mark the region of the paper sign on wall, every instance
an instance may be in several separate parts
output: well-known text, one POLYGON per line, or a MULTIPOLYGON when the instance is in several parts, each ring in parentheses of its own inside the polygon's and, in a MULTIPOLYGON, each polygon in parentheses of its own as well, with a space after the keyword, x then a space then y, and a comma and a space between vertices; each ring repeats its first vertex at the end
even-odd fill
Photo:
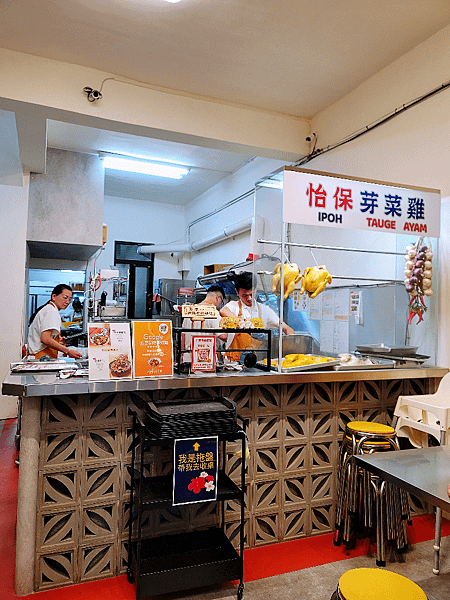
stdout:
POLYGON ((354 290, 350 292, 350 314, 354 316, 355 320, 355 324, 363 325, 363 313, 362 296, 360 290, 354 290))
POLYGON ((172 325, 171 321, 164 321, 151 320, 147 321, 133 321, 133 328, 134 378, 142 378, 168 376, 173 375, 173 355, 172 332, 172 325))
POLYGON ((292 294, 293 306, 293 311, 308 311, 309 305, 309 296, 305 291, 303 294, 298 290, 294 290, 292 294))

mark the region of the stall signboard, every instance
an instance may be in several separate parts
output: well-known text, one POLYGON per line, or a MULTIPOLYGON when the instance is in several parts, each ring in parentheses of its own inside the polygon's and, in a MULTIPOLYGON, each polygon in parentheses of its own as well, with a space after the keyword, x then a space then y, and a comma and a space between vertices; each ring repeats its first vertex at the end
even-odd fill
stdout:
POLYGON ((192 360, 191 365, 191 372, 204 371, 215 371, 215 367, 216 339, 214 335, 193 335, 191 341, 192 360))
POLYGON ((132 378, 132 355, 131 350, 130 327, 129 323, 116 322, 112 323, 88 323, 88 354, 89 376, 89 380, 104 380, 132 378))
POLYGON ((216 500, 217 496, 218 450, 218 436, 209 437, 175 439, 174 448, 173 505, 189 504, 216 500))
POLYGON ((211 318, 217 318, 217 311, 215 306, 210 305, 206 305, 197 304, 199 305, 192 304, 182 305, 182 314, 183 318, 204 318, 202 319, 211 318))
POLYGON ((172 330, 172 321, 148 320, 150 321, 133 321, 133 340, 134 374, 135 379, 144 378, 167 376, 173 375, 173 353, 172 330))
POLYGON ((290 223, 384 232, 398 234, 410 234, 427 237, 440 237, 440 191, 421 188, 409 188, 396 184, 365 181, 353 178, 312 172, 285 169, 283 191, 283 221, 290 223))

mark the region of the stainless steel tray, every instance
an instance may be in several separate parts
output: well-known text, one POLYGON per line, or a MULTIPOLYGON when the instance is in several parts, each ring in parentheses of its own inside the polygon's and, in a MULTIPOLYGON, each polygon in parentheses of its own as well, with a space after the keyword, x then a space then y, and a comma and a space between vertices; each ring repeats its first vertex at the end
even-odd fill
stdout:
POLYGON ((408 356, 415 355, 417 351, 418 347, 404 346, 397 346, 393 347, 380 343, 381 344, 363 345, 357 345, 356 350, 362 354, 370 353, 371 354, 376 353, 399 356, 408 356))
MULTIPOLYGON (((321 369, 334 367, 336 365, 340 364, 340 360, 335 360, 319 363, 312 364, 286 368, 281 368, 281 373, 290 373, 295 372, 316 370, 321 369)), ((271 371, 275 371, 278 372, 278 366, 271 365, 271 371)), ((263 365, 260 362, 259 365, 263 365)))
POLYGON ((25 361, 21 362, 11 363, 10 366, 11 373, 39 372, 58 371, 64 369, 71 368, 75 368, 78 366, 75 362, 63 361, 53 361, 25 361))
POLYGON ((338 365, 334 366, 334 370, 339 371, 367 370, 380 369, 391 369, 395 368, 395 361, 391 360, 383 360, 373 364, 366 364, 354 365, 342 363, 338 365))

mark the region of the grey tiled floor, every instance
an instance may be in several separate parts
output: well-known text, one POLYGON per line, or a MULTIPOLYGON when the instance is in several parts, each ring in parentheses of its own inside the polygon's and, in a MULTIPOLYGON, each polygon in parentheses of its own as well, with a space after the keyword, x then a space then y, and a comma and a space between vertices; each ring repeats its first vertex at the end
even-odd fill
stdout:
MULTIPOLYGON (((371 555, 345 560, 246 583, 242 600, 330 600, 332 594, 335 589, 340 576, 349 569, 363 567, 376 568, 375 556, 371 555)), ((406 553, 387 558, 386 569, 402 574, 415 582, 424 590, 429 600, 450 600, 450 536, 442 539, 440 574, 435 576, 432 571, 434 563, 433 552, 433 541, 422 542, 410 547, 406 553)), ((198 590, 160 597, 165 600, 237 600, 237 586, 227 585, 222 587, 211 587, 198 590)))

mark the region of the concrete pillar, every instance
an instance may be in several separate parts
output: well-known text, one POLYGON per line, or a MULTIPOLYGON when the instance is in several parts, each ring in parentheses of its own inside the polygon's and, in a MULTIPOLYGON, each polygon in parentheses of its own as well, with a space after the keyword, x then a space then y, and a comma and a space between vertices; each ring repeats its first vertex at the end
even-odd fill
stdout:
POLYGON ((37 495, 38 491, 39 463, 39 456, 41 401, 40 397, 23 398, 20 441, 18 497, 16 533, 16 558, 15 593, 20 596, 29 594, 34 591, 34 579, 36 552, 37 495))

